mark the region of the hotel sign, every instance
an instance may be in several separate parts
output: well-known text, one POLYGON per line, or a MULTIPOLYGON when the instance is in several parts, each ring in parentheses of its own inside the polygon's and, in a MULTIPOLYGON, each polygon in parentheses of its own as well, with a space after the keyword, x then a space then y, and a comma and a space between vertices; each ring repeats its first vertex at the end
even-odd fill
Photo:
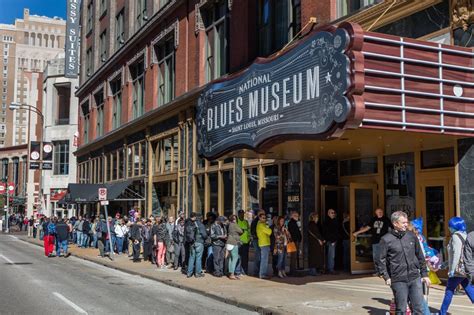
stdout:
POLYGON ((79 31, 80 9, 80 0, 67 0, 67 12, 66 31, 65 54, 65 77, 70 78, 77 78, 79 71, 79 43, 80 35, 79 31))
POLYGON ((197 148, 200 155, 209 159, 218 157, 232 150, 241 149, 250 149, 260 153, 276 142, 289 139, 326 139, 347 120, 351 112, 351 98, 347 96, 351 85, 351 64, 347 52, 352 38, 346 29, 339 28, 333 32, 317 32, 289 51, 272 59, 260 59, 243 72, 234 76, 212 84, 202 92, 198 102, 197 117, 197 148))

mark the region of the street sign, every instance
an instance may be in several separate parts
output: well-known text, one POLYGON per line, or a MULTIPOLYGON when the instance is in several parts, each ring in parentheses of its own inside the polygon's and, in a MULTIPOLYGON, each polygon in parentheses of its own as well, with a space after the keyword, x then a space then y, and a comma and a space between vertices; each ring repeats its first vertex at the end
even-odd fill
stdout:
POLYGON ((9 193, 12 194, 14 192, 15 188, 15 184, 13 183, 8 183, 8 187, 7 188, 9 193))
POLYGON ((107 200, 103 200, 99 202, 101 203, 100 204, 103 206, 109 205, 109 201, 107 200))
POLYGON ((99 188, 98 191, 98 195, 99 201, 103 201, 107 200, 107 188, 99 188))
POLYGON ((2 183, 0 183, 0 194, 5 194, 6 190, 6 184, 2 183))

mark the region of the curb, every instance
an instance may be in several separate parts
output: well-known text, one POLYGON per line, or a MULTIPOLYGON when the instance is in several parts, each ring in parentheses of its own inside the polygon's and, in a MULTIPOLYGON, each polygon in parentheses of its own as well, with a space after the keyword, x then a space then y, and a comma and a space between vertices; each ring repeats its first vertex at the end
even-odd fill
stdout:
MULTIPOLYGON (((176 283, 171 280, 161 279, 146 275, 136 271, 116 266, 106 263, 97 261, 88 257, 75 254, 71 254, 71 256, 82 259, 86 261, 94 263, 108 268, 117 270, 126 273, 144 278, 150 280, 159 282, 176 288, 195 293, 199 294, 218 301, 245 309, 249 311, 257 312, 264 315, 279 315, 288 314, 288 313, 256 305, 241 302, 232 298, 228 298, 217 295, 201 290, 188 286, 176 283)), ((18 240, 43 248, 44 246, 40 244, 18 237, 18 240)))

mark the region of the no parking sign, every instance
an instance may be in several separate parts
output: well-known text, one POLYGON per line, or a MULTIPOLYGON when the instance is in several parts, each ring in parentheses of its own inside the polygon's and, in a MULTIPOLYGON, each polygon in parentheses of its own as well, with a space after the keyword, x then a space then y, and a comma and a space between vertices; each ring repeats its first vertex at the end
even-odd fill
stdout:
POLYGON ((107 188, 99 188, 98 191, 98 195, 99 201, 103 201, 107 200, 107 188))

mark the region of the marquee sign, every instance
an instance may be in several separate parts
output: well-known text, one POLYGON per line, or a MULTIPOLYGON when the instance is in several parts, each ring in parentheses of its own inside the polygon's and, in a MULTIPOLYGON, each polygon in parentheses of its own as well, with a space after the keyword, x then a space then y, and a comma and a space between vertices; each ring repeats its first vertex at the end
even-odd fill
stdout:
POLYGON ((80 10, 81 0, 67 0, 67 9, 66 32, 65 55, 65 77, 70 78, 77 78, 79 71, 79 54, 80 32, 80 26, 79 22, 80 16, 80 10))
POLYGON ((339 28, 332 32, 323 31, 314 33, 297 46, 284 54, 273 59, 259 60, 242 73, 223 81, 214 83, 204 90, 199 98, 197 111, 198 153, 208 159, 215 158, 232 150, 245 148, 263 152, 267 144, 279 139, 327 138, 338 128, 344 125, 351 114, 353 101, 349 94, 351 87, 351 62, 347 53, 351 46, 352 35, 344 28, 339 28))

